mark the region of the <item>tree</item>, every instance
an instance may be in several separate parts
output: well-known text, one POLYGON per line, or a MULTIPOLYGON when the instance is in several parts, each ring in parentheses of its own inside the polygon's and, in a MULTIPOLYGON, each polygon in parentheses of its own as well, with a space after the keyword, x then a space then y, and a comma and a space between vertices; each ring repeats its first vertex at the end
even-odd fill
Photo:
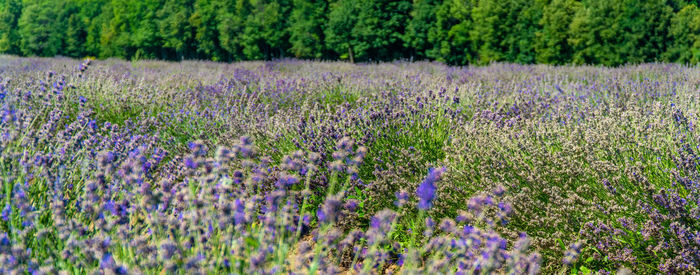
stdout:
POLYGON ((621 51, 621 47, 624 37, 620 23, 622 13, 622 0, 589 0, 582 3, 584 7, 578 10, 570 26, 569 38, 569 42, 574 49, 574 53, 572 61, 577 64, 601 64, 609 66, 623 64, 624 60, 621 51))
POLYGON ((245 0, 229 0, 231 1, 222 2, 222 8, 217 16, 219 37, 221 47, 227 52, 227 60, 244 60, 245 58, 243 51, 243 37, 242 33, 244 32, 247 15, 250 14, 252 7, 249 1, 245 0))
POLYGON ((194 41, 193 28, 189 21, 193 8, 193 0, 167 0, 162 8, 157 11, 159 35, 163 42, 163 46, 167 52, 166 56, 173 56, 179 60, 190 57, 195 50, 193 49, 194 41))
POLYGON ((493 61, 501 61, 505 60, 505 52, 504 43, 507 29, 509 26, 505 24, 504 20, 507 15, 507 11, 505 6, 492 0, 479 0, 477 4, 473 9, 472 17, 474 23, 470 33, 471 38, 477 46, 478 63, 484 64, 493 61))
POLYGON ((65 35, 61 28, 57 28, 59 7, 64 3, 51 1, 47 2, 41 1, 35 2, 27 2, 18 21, 18 31, 20 38, 20 49, 23 55, 53 56, 57 55, 62 48, 62 38, 65 35))
POLYGON ((541 28, 536 34, 535 46, 536 60, 538 63, 559 64, 570 63, 573 55, 573 48, 568 44, 569 34, 569 27, 576 13, 582 6, 580 2, 573 0, 554 0, 544 7, 542 18, 540 21, 541 28))
POLYGON ((85 22, 78 12, 69 15, 67 23, 66 32, 65 42, 66 44, 63 53, 69 56, 74 57, 81 57, 85 55, 84 47, 86 43, 87 33, 86 29, 85 22))
POLYGON ((690 63, 700 62, 699 0, 361 0, 27 0, 0 0, 0 53, 47 56, 52 55, 114 57, 129 59, 152 58, 175 60, 190 58, 232 61, 282 58, 289 55, 299 58, 338 58, 351 61, 383 61, 403 58, 436 60, 450 64, 484 64, 495 61, 526 63, 618 65, 628 63, 667 61, 690 63))
MULTIPOLYGON (((126 5, 126 1, 111 1, 110 5, 105 9, 104 14, 110 20, 102 22, 100 34, 100 57, 114 57, 129 58, 131 55, 131 44, 129 32, 130 30, 130 19, 124 11, 127 9, 126 5)), ((90 33, 94 34, 94 30, 90 33)))
POLYGON ((435 45, 432 50, 427 50, 427 56, 450 64, 454 64, 463 65, 474 62, 475 51, 475 47, 471 40, 470 33, 473 27, 472 12, 474 5, 473 1, 453 0, 447 0, 440 5, 436 12, 437 24, 435 30, 428 33, 428 39, 435 45))
POLYGON ((134 16, 130 18, 132 28, 130 32, 131 49, 134 53, 129 53, 129 58, 135 57, 136 59, 143 58, 149 59, 156 58, 166 59, 168 57, 162 47, 164 43, 158 33, 157 16, 157 11, 163 4, 163 0, 143 0, 141 1, 133 1, 130 6, 131 10, 130 14, 134 16))
POLYGON ((326 41, 328 48, 333 50, 340 55, 340 59, 349 59, 350 63, 354 63, 354 56, 353 49, 357 43, 353 34, 353 29, 357 23, 358 20, 357 15, 360 9, 354 0, 338 0, 338 1, 330 4, 330 11, 325 33, 326 37, 326 41), (343 54, 347 51, 347 55, 343 54))
POLYGON ((623 41, 619 47, 621 58, 624 62, 633 63, 648 62, 657 61, 666 50, 668 38, 668 31, 673 12, 672 7, 667 5, 665 0, 649 0, 645 1, 625 0, 623 3, 621 19, 619 23, 623 36, 623 41))
POLYGON ((389 60, 404 57, 406 52, 403 46, 404 27, 408 21, 411 4, 406 1, 366 0, 359 1, 340 0, 331 4, 326 33, 326 40, 328 47, 340 54, 341 59, 349 59, 352 63, 355 59, 364 61, 373 59, 380 60, 389 60))
POLYGON ((225 60, 227 55, 225 50, 221 46, 219 28, 219 22, 217 14, 222 8, 220 5, 220 1, 214 0, 196 0, 194 4, 194 10, 189 19, 190 24, 194 30, 194 40, 196 55, 200 58, 205 58, 217 61, 221 60, 225 60))
POLYGON ((327 10, 327 6, 325 1, 313 0, 294 0, 290 17, 290 21, 288 29, 290 46, 290 51, 296 58, 321 58, 324 50, 323 43, 324 39, 323 24, 326 20, 324 16, 327 10))
POLYGON ((288 37, 286 21, 290 7, 289 3, 285 1, 251 0, 251 12, 247 15, 243 30, 241 41, 243 53, 246 59, 271 59, 275 57, 283 57, 287 46, 288 37))
POLYGON ((436 32, 438 27, 437 12, 440 7, 440 0, 415 0, 410 13, 410 19, 407 25, 404 37, 404 46, 411 50, 411 57, 415 56, 421 59, 427 58, 427 52, 435 47, 434 40, 430 40, 430 34, 436 32))
POLYGON ((382 60, 390 60, 404 57, 406 52, 403 46, 403 38, 404 30, 409 18, 411 3, 407 1, 377 0, 364 0, 359 2, 359 13, 356 24, 352 30, 352 34, 355 38, 354 50, 358 59, 365 60, 375 59, 382 60))
POLYGON ((700 9, 697 5, 689 4, 680 10, 671 20, 670 30, 671 42, 668 49, 664 54, 665 60, 673 62, 688 63, 695 64, 700 63, 700 9))
POLYGON ((535 47, 536 33, 540 28, 539 23, 542 17, 542 11, 544 7, 544 3, 540 1, 518 0, 511 0, 511 5, 508 6, 507 26, 513 26, 507 31, 506 48, 506 59, 510 62, 522 63, 526 64, 535 63, 535 47))
POLYGON ((80 14, 81 18, 85 23, 86 30, 85 44, 81 47, 85 55, 96 57, 100 55, 102 48, 101 42, 103 27, 107 26, 111 19, 112 14, 111 11, 111 0, 86 0, 80 2, 80 14))
POLYGON ((11 54, 21 54, 20 45, 20 36, 18 32, 18 21, 22 12, 22 4, 21 0, 6 0, 2 6, 0 6, 0 52, 11 54))
POLYGON ((102 57, 115 56, 129 59, 133 58, 137 59, 144 58, 167 58, 167 55, 161 46, 163 42, 160 38, 158 30, 157 19, 157 11, 164 4, 162 0, 144 0, 140 1, 122 0, 112 0, 110 12, 111 12, 110 20, 103 29, 101 35, 102 57))
POLYGON ((535 62, 534 46, 535 36, 541 16, 541 7, 532 1, 522 0, 510 0, 505 3, 501 1, 487 0, 480 0, 473 10, 472 17, 474 23, 470 33, 473 42, 478 45, 477 54, 479 63, 484 64, 493 61, 506 61, 524 63, 531 63, 535 62))

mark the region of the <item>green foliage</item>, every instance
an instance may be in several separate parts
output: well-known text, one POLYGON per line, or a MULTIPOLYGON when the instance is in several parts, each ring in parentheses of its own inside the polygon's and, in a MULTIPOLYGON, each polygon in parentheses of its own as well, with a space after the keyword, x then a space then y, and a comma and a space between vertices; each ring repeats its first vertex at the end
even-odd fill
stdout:
POLYGON ((177 59, 182 59, 193 53, 194 37, 191 23, 189 20, 191 16, 193 1, 189 0, 167 0, 164 6, 156 13, 159 18, 158 23, 159 34, 163 40, 163 47, 169 51, 174 52, 177 59))
POLYGON ((505 57, 505 50, 503 46, 505 41, 503 38, 507 35, 507 31, 510 26, 504 25, 505 16, 507 16, 507 9, 502 5, 494 1, 482 1, 477 2, 473 10, 472 16, 474 23, 473 27, 470 32, 472 41, 478 45, 477 53, 479 63, 485 63, 491 61, 502 61, 505 57))
POLYGON ((542 18, 540 21, 541 28, 536 34, 535 42, 536 60, 539 63, 563 64, 571 60, 574 51, 568 41, 569 35, 568 30, 575 14, 582 7, 581 3, 574 0, 554 0, 544 8, 542 18))
POLYGON ((668 50, 665 54, 665 59, 670 60, 675 60, 682 63, 696 63, 700 62, 700 8, 696 5, 690 5, 686 6, 681 10, 671 19, 670 34, 672 38, 672 42, 668 50))
POLYGON ((103 30, 101 42, 103 51, 100 56, 105 57, 115 56, 125 58, 143 59, 166 58, 162 45, 166 45, 159 34, 159 27, 156 20, 159 7, 163 6, 164 1, 158 0, 139 1, 117 0, 112 2, 112 18, 103 30))
POLYGON ((620 24, 622 12, 622 0, 589 0, 584 2, 584 8, 578 10, 570 26, 570 37, 569 42, 574 48, 573 62, 577 64, 591 64, 618 65, 623 63, 621 49, 624 35, 620 24))
POLYGON ((436 17, 437 11, 440 6, 440 1, 434 0, 417 0, 413 2, 413 7, 410 15, 411 17, 406 28, 404 37, 405 45, 408 49, 411 49, 411 56, 415 56, 419 58, 426 58, 427 52, 432 49, 433 49, 435 40, 429 36, 436 31, 438 26, 436 17))
POLYGON ((622 61, 636 63, 657 61, 661 55, 667 49, 668 31, 673 13, 672 8, 665 4, 664 0, 635 1, 631 0, 626 0, 623 4, 623 15, 621 19, 620 25, 623 31, 623 42, 621 46, 622 61))
POLYGON ((226 59, 227 55, 221 44, 220 35, 218 12, 220 8, 219 1, 211 0, 196 0, 194 4, 193 11, 189 19, 189 21, 192 26, 194 34, 195 51, 194 55, 200 58, 209 58, 215 61, 224 60, 226 59))
POLYGON ((354 62, 353 46, 357 43, 352 33, 353 27, 358 21, 357 15, 359 12, 359 8, 355 1, 349 0, 338 0, 338 1, 330 4, 330 11, 327 25, 325 30, 326 40, 328 47, 340 55, 341 59, 348 59, 352 62, 354 62), (343 55, 346 51, 348 55, 343 55))
POLYGON ((285 23, 288 13, 290 5, 285 1, 250 0, 251 8, 250 12, 246 18, 242 36, 242 48, 245 59, 251 59, 255 60, 264 59, 268 60, 277 57, 283 57, 288 39, 288 35, 285 23))
POLYGON ((474 47, 469 34, 470 31, 473 27, 473 22, 471 17, 473 4, 471 1, 447 0, 437 9, 437 28, 434 32, 429 33, 429 39, 437 46, 428 52, 428 56, 435 59, 452 64, 465 64, 473 62, 474 52, 474 47))
POLYGON ((0 54, 84 57, 181 60, 186 59, 205 59, 219 61, 265 60, 289 57, 312 59, 340 59, 352 62, 383 61, 399 59, 435 60, 456 65, 481 64, 492 62, 619 65, 627 63, 662 62, 698 63, 700 59, 699 1, 675 0, 508 0, 504 1, 488 0, 235 0, 64 0, 55 1, 18 0, 0 0, 0 54))
POLYGON ((325 21, 325 16, 327 9, 327 5, 324 1, 302 0, 293 0, 293 8, 290 17, 290 24, 288 28, 290 47, 291 54, 298 58, 319 58, 323 57, 324 43, 323 25, 325 21))
POLYGON ((81 57, 84 55, 83 46, 86 42, 87 32, 86 34, 85 22, 81 19, 79 14, 71 14, 68 20, 66 31, 66 42, 65 51, 68 56, 75 57, 81 57))
POLYGON ((0 52, 3 52, 11 54, 20 54, 20 43, 19 45, 20 37, 17 30, 18 22, 22 9, 22 4, 20 0, 6 0, 3 5, 0 6, 0 52))
POLYGON ((63 31, 60 27, 58 15, 58 7, 63 3, 59 2, 52 2, 46 3, 38 2, 25 2, 21 15, 18 21, 18 31, 21 38, 20 41, 21 52, 25 55, 50 56, 56 55, 62 47, 62 41, 63 31))
POLYGON ((326 31, 326 40, 329 48, 339 54, 342 59, 348 59, 352 62, 357 59, 362 61, 373 60, 389 60, 403 57, 403 39, 404 27, 408 21, 411 4, 406 1, 392 1, 370 0, 356 1, 340 0, 331 5, 328 23, 326 31))
POLYGON ((389 60, 399 58, 403 56, 402 49, 402 35, 409 16, 411 6, 410 2, 406 1, 376 0, 359 1, 359 11, 358 20, 352 31, 353 35, 357 41, 355 46, 356 50, 356 58, 362 60, 389 60))
POLYGON ((506 4, 494 1, 482 1, 474 7, 472 16, 474 25, 470 32, 472 40, 478 47, 477 54, 479 63, 487 63, 493 61, 513 61, 521 63, 534 63, 533 43, 537 26, 541 16, 541 8, 529 1, 517 0, 510 0, 506 4))
POLYGON ((226 59, 239 60, 244 59, 242 51, 242 37, 238 35, 243 33, 245 25, 245 16, 250 13, 250 4, 244 0, 230 0, 221 2, 221 12, 217 15, 218 21, 218 26, 219 38, 221 46, 228 54, 229 58, 226 59))

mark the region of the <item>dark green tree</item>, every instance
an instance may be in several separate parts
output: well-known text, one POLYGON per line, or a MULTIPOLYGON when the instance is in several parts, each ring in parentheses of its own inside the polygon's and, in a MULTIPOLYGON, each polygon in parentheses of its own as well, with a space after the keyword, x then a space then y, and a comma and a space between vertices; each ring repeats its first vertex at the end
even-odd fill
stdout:
POLYGON ((403 46, 403 35, 405 31, 405 27, 408 22, 411 5, 410 1, 374 0, 363 0, 359 2, 359 14, 357 18, 357 22, 352 31, 352 35, 357 39, 354 48, 357 59, 366 60, 390 60, 405 57, 406 52, 403 46))
POLYGON ((101 43, 103 27, 107 26, 111 19, 111 0, 86 0, 80 2, 80 17, 83 21, 85 25, 85 29, 86 33, 85 42, 82 48, 85 55, 95 57, 100 56, 102 49, 102 45, 101 43))
POLYGON ((404 29, 408 21, 411 4, 405 1, 366 0, 358 1, 340 0, 331 4, 328 24, 326 30, 326 40, 328 47, 340 55, 341 59, 348 59, 352 62, 359 60, 363 61, 372 60, 387 60, 405 57, 406 53, 403 40, 404 29))
POLYGON ((228 55, 225 50, 221 47, 219 28, 219 19, 218 14, 222 9, 220 1, 214 0, 196 0, 194 4, 193 12, 189 19, 191 25, 194 30, 194 39, 196 56, 199 58, 211 59, 217 61, 222 60, 226 60, 228 55))
POLYGON ((140 58, 147 58, 145 59, 159 58, 164 59, 168 57, 162 46, 164 44, 158 31, 157 16, 157 12, 163 5, 163 0, 144 0, 140 1, 133 1, 132 6, 134 9, 132 14, 136 16, 131 18, 134 23, 130 33, 133 53, 129 57, 140 58))
POLYGON ((535 43, 536 60, 538 63, 561 64, 572 62, 573 50, 569 43, 569 28, 576 13, 582 6, 580 2, 573 0, 554 0, 544 7, 542 18, 540 21, 541 29, 537 32, 535 43))
POLYGON ((192 57, 195 51, 194 42, 194 31, 190 21, 192 10, 193 12, 193 0, 166 0, 162 8, 157 12, 159 35, 163 42, 162 46, 166 52, 167 57, 174 57, 179 60, 192 57))
POLYGON ((492 61, 501 61, 505 60, 505 56, 506 48, 504 43, 507 35, 507 29, 511 26, 505 25, 508 12, 505 6, 493 0, 479 0, 473 10, 472 17, 474 22, 470 34, 472 41, 477 45, 478 62, 483 64, 492 61))
POLYGON ((438 27, 437 12, 440 7, 441 1, 439 0, 415 0, 413 3, 412 10, 410 13, 410 19, 406 27, 404 38, 405 43, 404 46, 410 50, 410 55, 419 59, 427 58, 427 52, 435 47, 434 40, 430 40, 430 34, 436 32, 438 27))
POLYGON ((435 30, 428 33, 428 39, 435 45, 432 50, 427 50, 427 56, 434 59, 451 64, 465 65, 474 61, 475 51, 475 47, 471 40, 470 33, 473 27, 472 12, 474 3, 472 1, 452 0, 447 0, 441 4, 436 13, 437 23, 435 30))
POLYGON ((354 49, 358 43, 353 33, 353 30, 358 20, 357 16, 360 9, 359 8, 356 1, 350 0, 339 0, 330 4, 330 10, 325 31, 325 39, 328 48, 339 54, 341 59, 346 59, 353 63, 355 59, 354 49))
POLYGON ((696 5, 692 4, 688 4, 677 13, 674 16, 671 21, 670 32, 671 41, 668 50, 663 54, 666 61, 695 64, 700 63, 700 8, 696 5))
POLYGON ((587 0, 582 3, 584 7, 578 10, 570 26, 569 35, 569 42, 572 46, 574 50, 572 61, 577 64, 592 64, 615 65, 623 64, 624 63, 621 47, 624 37, 620 23, 623 9, 622 0, 587 0))
POLYGON ((294 0, 288 29, 290 48, 290 53, 299 58, 321 58, 324 50, 324 40, 323 25, 326 20, 325 15, 327 11, 327 6, 325 1, 315 0, 294 0))
POLYGON ((538 29, 542 7, 536 2, 525 0, 510 0, 506 1, 480 0, 473 10, 472 17, 474 23, 470 33, 473 43, 478 44, 477 54, 479 63, 483 64, 493 61, 504 61, 524 63, 533 63, 535 59, 534 48, 535 34, 538 29))
POLYGON ((247 16, 251 13, 252 7, 248 0, 230 0, 226 1, 222 1, 220 11, 217 15, 219 37, 220 45, 226 52, 227 57, 226 60, 244 60, 246 58, 243 52, 243 33, 246 26, 247 16))
POLYGON ((630 0, 624 0, 622 12, 619 23, 623 36, 621 45, 619 45, 619 51, 621 55, 621 61, 629 63, 637 63, 657 61, 666 50, 669 39, 668 34, 671 19, 673 15, 673 11, 672 7, 666 4, 667 0, 648 0, 644 1, 630 0))
POLYGON ((450 64, 484 64, 495 61, 525 63, 618 65, 628 63, 667 61, 690 63, 699 63, 698 0, 361 0, 19 0, 0 0, 0 53, 47 56, 64 55, 73 57, 96 56, 101 58, 116 57, 128 59, 152 58, 176 60, 197 58, 221 61, 253 60, 292 57, 319 59, 342 59, 352 61, 383 61, 403 58, 436 60, 450 64))
MULTIPOLYGON (((128 5, 126 0, 121 1, 111 1, 110 5, 104 10, 105 17, 110 19, 102 22, 101 31, 99 31, 100 39, 100 52, 99 56, 104 58, 109 57, 131 58, 132 48, 131 37, 129 33, 132 27, 132 23, 130 14, 126 13, 128 5)), ((92 35, 95 31, 93 28, 92 35)))
POLYGON ((290 7, 290 3, 286 1, 250 0, 251 7, 250 12, 247 17, 244 26, 241 40, 243 53, 246 59, 268 59, 284 57, 289 38, 287 30, 286 19, 289 15, 290 7))
POLYGON ((85 19, 81 17, 80 13, 76 12, 77 13, 71 13, 68 17, 66 29, 65 42, 65 47, 62 52, 64 54, 68 56, 75 57, 81 57, 85 55, 85 47, 87 35, 85 19))
POLYGON ((59 26, 59 15, 60 7, 64 4, 63 1, 26 1, 21 16, 18 21, 18 31, 20 38, 20 46, 22 54, 29 56, 35 55, 40 56, 53 56, 59 54, 63 46, 63 39, 65 32, 59 26))
POLYGON ((0 7, 0 52, 11 54, 21 54, 20 45, 20 36, 18 30, 18 22, 22 12, 22 4, 21 0, 5 0, 3 4, 0 7))
POLYGON ((105 28, 103 29, 101 42, 103 50, 101 56, 105 57, 112 56, 141 59, 163 58, 167 57, 166 53, 161 46, 163 43, 159 35, 157 21, 157 12, 163 4, 163 0, 145 0, 141 1, 119 0, 113 0, 111 6, 111 19, 105 28))

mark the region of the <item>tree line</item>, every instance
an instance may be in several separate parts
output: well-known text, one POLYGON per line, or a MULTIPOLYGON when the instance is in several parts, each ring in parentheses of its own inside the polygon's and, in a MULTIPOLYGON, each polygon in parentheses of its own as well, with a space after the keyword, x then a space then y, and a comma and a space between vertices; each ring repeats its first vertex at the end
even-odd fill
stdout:
POLYGON ((128 59, 205 59, 219 61, 257 60, 291 57, 297 58, 360 61, 385 61, 399 59, 436 60, 450 64, 484 64, 495 61, 525 63, 614 65, 645 62, 672 62, 696 64, 700 61, 700 0, 412 0, 66 0, 0 0, 0 53, 28 56, 113 57, 128 59))

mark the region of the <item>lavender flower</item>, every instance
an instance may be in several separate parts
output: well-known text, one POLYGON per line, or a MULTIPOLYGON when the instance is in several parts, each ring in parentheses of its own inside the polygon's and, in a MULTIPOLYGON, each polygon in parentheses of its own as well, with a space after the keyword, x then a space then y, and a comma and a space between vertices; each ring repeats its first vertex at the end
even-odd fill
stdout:
POLYGON ((149 61, 136 62, 22 58, 0 55, 0 215, 0 273, 62 273, 68 267, 86 273, 341 273, 472 273, 547 274, 581 266, 611 274, 610 266, 626 266, 634 273, 698 274, 700 198, 700 147, 695 128, 700 118, 693 110, 698 68, 671 64, 641 64, 614 68, 579 66, 550 67, 509 64, 457 68, 435 63, 347 64, 288 60, 225 64, 197 61, 174 64, 149 61), (405 207, 414 188, 419 212, 405 207), (555 245, 556 240, 575 244, 568 248, 555 245), (417 174, 435 163, 442 167, 417 174))
POLYGON ((416 193, 419 199, 418 208, 422 210, 426 210, 431 208, 433 204, 432 204, 435 197, 435 193, 437 189, 436 184, 441 178, 446 168, 442 167, 437 169, 433 168, 429 169, 428 174, 424 181, 420 184, 416 191, 416 193))

